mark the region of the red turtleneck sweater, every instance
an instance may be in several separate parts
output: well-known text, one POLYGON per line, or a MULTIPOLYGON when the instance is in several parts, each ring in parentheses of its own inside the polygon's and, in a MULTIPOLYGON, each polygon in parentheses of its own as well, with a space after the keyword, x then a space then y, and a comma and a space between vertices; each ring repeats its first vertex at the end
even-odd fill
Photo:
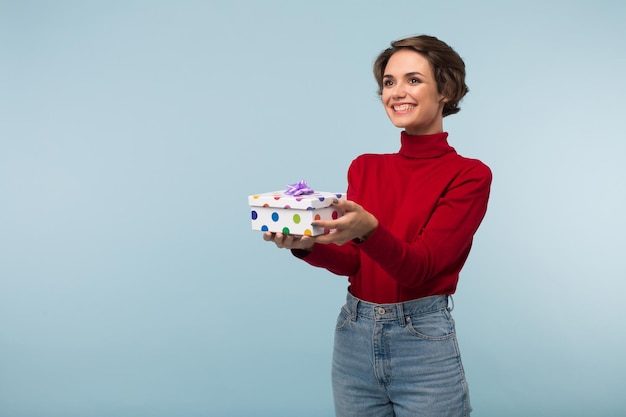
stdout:
POLYGON ((323 267, 336 274, 349 276, 350 292, 356 297, 374 303, 395 303, 433 295, 451 294, 455 292, 460 271, 468 256, 474 235, 486 212, 491 182, 491 170, 478 160, 461 157, 447 142, 447 133, 419 136, 411 136, 402 131, 400 152, 393 154, 367 154, 357 157, 349 167, 347 198, 361 205, 378 219, 379 225, 366 241, 359 243, 351 242, 342 246, 316 244, 311 252, 294 251, 294 254, 314 266, 323 267))

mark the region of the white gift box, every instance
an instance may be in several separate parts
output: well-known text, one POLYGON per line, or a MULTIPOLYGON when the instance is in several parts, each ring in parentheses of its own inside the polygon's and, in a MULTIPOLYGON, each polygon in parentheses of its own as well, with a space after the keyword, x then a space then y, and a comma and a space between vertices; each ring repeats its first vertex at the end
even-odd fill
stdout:
POLYGON ((251 208, 251 214, 252 230, 276 232, 288 234, 314 236, 329 233, 329 230, 319 227, 314 227, 310 224, 316 220, 334 220, 341 216, 338 210, 331 206, 332 200, 344 198, 344 193, 317 192, 301 195, 293 195, 285 194, 286 190, 282 190, 249 196, 248 201, 251 208))

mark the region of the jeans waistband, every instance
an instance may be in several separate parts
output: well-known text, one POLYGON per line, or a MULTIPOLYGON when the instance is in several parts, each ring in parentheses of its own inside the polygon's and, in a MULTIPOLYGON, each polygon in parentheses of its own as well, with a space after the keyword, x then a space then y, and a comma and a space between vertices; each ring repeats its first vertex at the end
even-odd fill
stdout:
POLYGON ((406 317, 430 313, 448 308, 448 299, 453 297, 449 295, 444 295, 430 296, 400 303, 380 304, 371 303, 360 299, 348 292, 346 306, 354 321, 358 316, 368 318, 378 321, 400 321, 403 325, 406 317))

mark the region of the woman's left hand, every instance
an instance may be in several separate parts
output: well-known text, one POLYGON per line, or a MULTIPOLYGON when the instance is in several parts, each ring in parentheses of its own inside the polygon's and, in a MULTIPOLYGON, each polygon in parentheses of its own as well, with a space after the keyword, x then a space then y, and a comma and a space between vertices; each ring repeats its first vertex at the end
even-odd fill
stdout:
POLYGON ((375 216, 368 212, 360 205, 352 201, 343 199, 340 199, 333 202, 333 206, 343 213, 343 216, 335 220, 318 220, 314 222, 314 226, 331 229, 331 233, 315 237, 315 242, 324 244, 333 243, 342 245, 356 238, 364 239, 368 237, 375 229, 378 225, 378 221, 375 216))

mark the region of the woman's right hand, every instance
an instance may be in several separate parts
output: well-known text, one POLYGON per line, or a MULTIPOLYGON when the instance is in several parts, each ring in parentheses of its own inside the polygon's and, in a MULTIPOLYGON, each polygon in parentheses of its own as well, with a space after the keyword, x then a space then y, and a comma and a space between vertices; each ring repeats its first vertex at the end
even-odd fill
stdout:
POLYGON ((303 236, 279 233, 269 232, 264 232, 263 237, 264 241, 274 242, 278 248, 291 249, 298 249, 310 251, 312 250, 314 243, 314 239, 310 236, 303 236))

